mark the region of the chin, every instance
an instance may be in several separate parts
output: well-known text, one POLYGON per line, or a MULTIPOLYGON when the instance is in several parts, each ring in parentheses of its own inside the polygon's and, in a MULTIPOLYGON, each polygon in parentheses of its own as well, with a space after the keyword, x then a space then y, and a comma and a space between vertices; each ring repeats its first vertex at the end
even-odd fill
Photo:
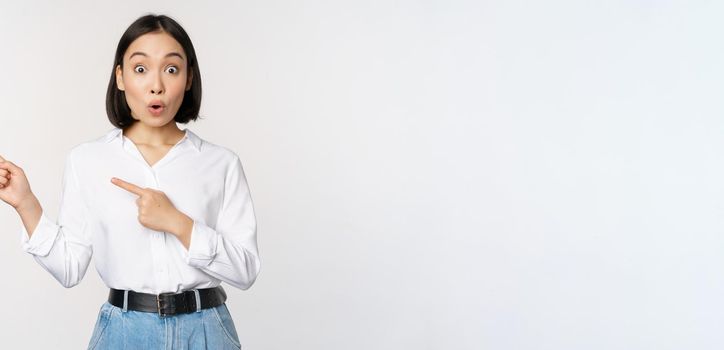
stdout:
POLYGON ((145 118, 141 121, 145 124, 151 126, 158 127, 163 126, 174 120, 171 117, 171 119, 159 117, 155 117, 151 116, 152 117, 145 118))

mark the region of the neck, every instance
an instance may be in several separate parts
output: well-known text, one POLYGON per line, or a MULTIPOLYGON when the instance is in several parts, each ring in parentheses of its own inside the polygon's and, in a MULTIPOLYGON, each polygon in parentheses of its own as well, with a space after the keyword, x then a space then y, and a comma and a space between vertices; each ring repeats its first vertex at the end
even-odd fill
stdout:
POLYGON ((129 138, 137 145, 159 146, 174 145, 184 135, 184 131, 178 128, 175 122, 171 122, 159 127, 150 126, 139 121, 123 130, 123 135, 129 138))

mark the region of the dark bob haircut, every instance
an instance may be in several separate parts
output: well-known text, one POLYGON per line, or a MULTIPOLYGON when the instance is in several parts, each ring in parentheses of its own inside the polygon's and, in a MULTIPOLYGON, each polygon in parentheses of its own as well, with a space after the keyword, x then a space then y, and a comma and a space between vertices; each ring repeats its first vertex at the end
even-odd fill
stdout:
POLYGON ((196 120, 199 114, 202 94, 201 78, 194 47, 185 30, 173 19, 164 15, 157 15, 149 14, 139 18, 130 25, 119 40, 116 52, 106 97, 106 112, 111 123, 118 128, 125 128, 138 121, 132 117, 125 95, 125 91, 119 90, 116 81, 115 71, 117 66, 123 67, 123 57, 126 51, 133 41, 144 34, 155 32, 165 32, 174 38, 182 47, 187 57, 187 74, 192 74, 192 83, 190 89, 185 91, 182 103, 177 113, 174 117, 175 122, 185 124, 192 120, 196 120))

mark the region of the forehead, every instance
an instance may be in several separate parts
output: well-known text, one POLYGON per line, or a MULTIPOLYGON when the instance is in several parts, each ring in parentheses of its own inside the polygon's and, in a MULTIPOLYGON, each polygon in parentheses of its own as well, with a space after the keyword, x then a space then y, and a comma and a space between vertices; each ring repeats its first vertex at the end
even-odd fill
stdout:
POLYGON ((135 52, 144 52, 148 57, 137 55, 133 58, 150 59, 161 59, 171 52, 176 52, 180 54, 185 58, 185 53, 182 46, 170 34, 163 32, 155 32, 142 35, 135 39, 129 46, 124 55, 124 59, 128 59, 135 52))

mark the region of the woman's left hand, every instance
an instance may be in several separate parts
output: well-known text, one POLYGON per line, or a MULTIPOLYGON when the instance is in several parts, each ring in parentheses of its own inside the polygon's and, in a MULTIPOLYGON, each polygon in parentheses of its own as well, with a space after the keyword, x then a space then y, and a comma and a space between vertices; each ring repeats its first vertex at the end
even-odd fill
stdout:
POLYGON ((176 209, 164 192, 149 188, 143 188, 114 177, 111 182, 127 191, 139 196, 136 202, 138 209, 138 220, 144 226, 154 230, 172 233, 178 235, 179 228, 187 217, 185 214, 176 209))

